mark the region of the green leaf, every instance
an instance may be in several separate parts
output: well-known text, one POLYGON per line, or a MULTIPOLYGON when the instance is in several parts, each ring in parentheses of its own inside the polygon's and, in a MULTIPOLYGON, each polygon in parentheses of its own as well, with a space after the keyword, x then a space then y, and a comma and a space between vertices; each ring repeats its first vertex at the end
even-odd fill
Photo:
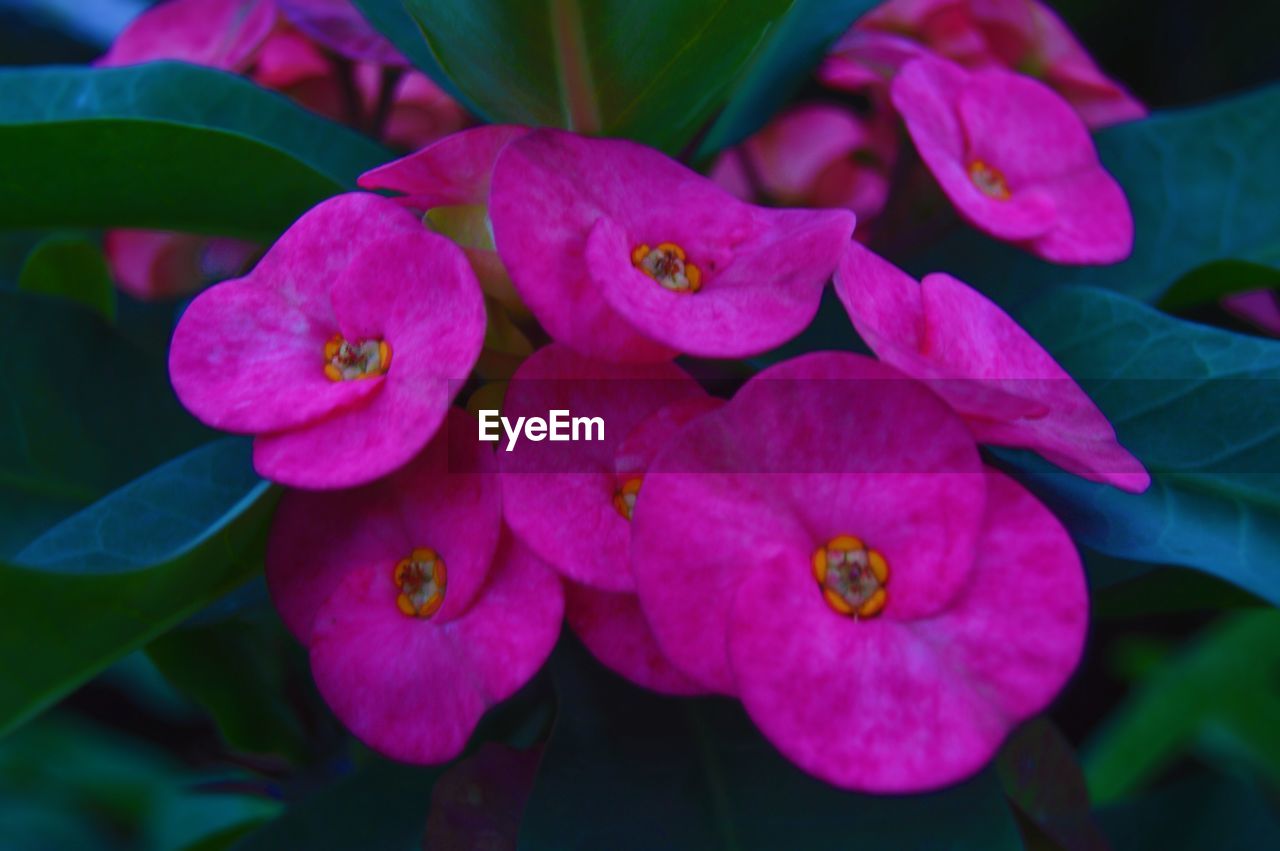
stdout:
POLYGON ((249 834, 232 847, 237 851, 322 851, 326 849, 360 849, 364 851, 409 851, 420 847, 427 822, 431 790, 444 768, 405 765, 374 757, 370 757, 351 774, 290 806, 276 819, 249 834))
POLYGON ((1248 745, 1238 751, 1274 785, 1280 787, 1280 729, 1274 724, 1280 710, 1280 612, 1269 609, 1240 613, 1217 623, 1190 645, 1188 649, 1163 663, 1129 694, 1085 748, 1085 770, 1093 800, 1101 805, 1132 794, 1172 765, 1178 757, 1204 743, 1206 737, 1232 736, 1248 745))
POLYGON ((270 239, 317 202, 353 187, 358 174, 390 158, 382 147, 243 79, 220 71, 167 61, 124 68, 40 68, 0 70, 0 226, 140 227, 270 239))
POLYGON ((1115 851, 1204 851, 1208 849, 1260 849, 1280 847, 1280 819, 1273 804, 1254 784, 1201 771, 1180 779, 1143 797, 1103 810, 1099 817, 1115 851))
POLYGON ((993 769, 945 791, 915 796, 873 796, 848 793, 807 776, 776 752, 758 733, 738 704, 724 699, 669 699, 631 686, 596 664, 576 642, 564 641, 550 663, 560 697, 560 713, 524 816, 521 849, 648 849, 652 848, 765 849, 794 847, 802 838, 804 848, 982 849, 986 851, 1021 848, 1016 827, 993 769))
POLYGON ((29 256, 20 274, 18 285, 20 289, 72 300, 96 312, 109 322, 115 319, 116 307, 115 292, 104 257, 97 246, 85 239, 74 237, 54 236, 40 243, 29 256))
POLYGON ((21 368, 0 371, 0 516, 0 557, 10 553, 46 527, 171 458, 208 440, 211 435, 182 409, 170 389, 164 361, 134 346, 93 312, 74 303, 29 293, 0 292, 0 336, 13 350, 25 352, 21 368))
POLYGON ((151 741, 56 712, 0 742, 0 848, 80 850, 114 848, 172 849, 182 847, 203 835, 274 814, 279 806, 269 799, 234 793, 226 794, 199 788, 200 784, 215 781, 244 781, 248 776, 234 771, 217 776, 193 773, 154 747, 151 741), (83 829, 85 836, 73 842, 72 824, 83 829), (44 823, 46 814, 60 814, 62 823, 44 823), (21 821, 12 820, 9 805, 26 817, 21 821))
POLYGON ((1178 279, 1160 300, 1159 307, 1168 312, 1177 312, 1217 301, 1226 296, 1261 289, 1280 288, 1280 270, 1267 265, 1239 260, 1220 260, 1201 266, 1178 279))
MULTIPOLYGON (((641 4, 620 0, 404 0, 446 77, 491 121, 563 127, 581 132, 631 138, 675 153, 685 146, 723 103, 748 64, 781 24, 795 0, 766 0, 740 5, 722 0, 650 0, 641 4)), ((770 56, 768 64, 782 64, 782 58, 770 56)))
POLYGON ((1095 139, 1103 163, 1122 184, 1135 215, 1136 237, 1133 255, 1123 263, 1106 267, 1070 267, 1047 264, 1014 247, 995 242, 967 228, 908 263, 915 272, 944 270, 981 289, 1006 306, 1013 306, 1055 284, 1080 283, 1112 289, 1144 301, 1155 301, 1180 277, 1211 261, 1234 259, 1275 264, 1276 238, 1280 225, 1280 134, 1280 84, 1259 91, 1192 109, 1158 113, 1145 120, 1118 125, 1100 132, 1095 139))
POLYGON ((1080 542, 1110 556, 1165 565, 1179 565, 1204 571, 1280 604, 1280 395, 1280 342, 1222 331, 1175 319, 1115 293, 1080 287, 1053 292, 1020 316, 1026 326, 1082 385, 1116 427, 1121 442, 1145 464, 1154 481, 1149 491, 1136 496, 1059 471, 1027 453, 998 453, 1013 463, 1022 479, 1051 506, 1080 542))
POLYGON ((811 73, 831 43, 846 31, 857 18, 877 4, 874 0, 795 0, 770 33, 767 40, 752 60, 743 78, 736 86, 724 110, 717 118, 699 149, 699 156, 705 157, 742 140, 761 127, 780 110, 811 73))
POLYGON ((269 609, 252 611, 213 623, 186 626, 166 634, 146 648, 149 658, 176 689, 212 714, 225 740, 239 750, 300 760, 306 752, 303 729, 287 698, 296 685, 310 679, 305 656, 269 609))
POLYGON ((260 567, 260 548, 274 501, 274 491, 252 473, 249 441, 229 437, 196 450, 157 469, 51 529, 22 551, 12 563, 0 563, 0 587, 4 587, 5 613, 0 628, 0 734, 12 729, 127 653, 151 641, 253 575, 260 567))
POLYGON ((414 19, 406 10, 402 0, 352 0, 353 5, 357 7, 366 20, 394 45, 416 68, 429 76, 455 99, 460 101, 474 114, 479 113, 441 69, 414 19))

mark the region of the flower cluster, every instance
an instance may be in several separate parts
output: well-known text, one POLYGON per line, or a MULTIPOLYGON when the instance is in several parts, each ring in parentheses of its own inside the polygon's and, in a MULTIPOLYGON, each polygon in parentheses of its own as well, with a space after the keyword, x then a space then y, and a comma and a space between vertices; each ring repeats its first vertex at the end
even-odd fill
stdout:
MULTIPOLYGON (((960 217, 991 236, 1020 246, 1049 261, 1066 264, 1113 263, 1125 258, 1132 248, 1133 224, 1123 192, 1099 163, 1087 130, 1142 117, 1146 109, 1101 72, 1057 16, 1037 0, 890 0, 866 15, 835 45, 818 73, 818 81, 833 92, 855 97, 855 104, 809 103, 791 107, 757 135, 720 156, 711 175, 742 199, 760 197, 776 203, 849 208, 859 215, 859 239, 870 239, 875 218, 886 212, 892 177, 904 167, 898 127, 903 124, 916 152, 960 217)), ((921 217, 910 205, 915 192, 898 193, 908 219, 921 217)), ((902 214, 885 225, 902 229, 902 214)))
MULTIPOLYGON (((240 74, 328 118, 370 133, 395 148, 414 149, 465 127, 469 120, 463 109, 421 72, 409 69, 407 61, 361 17, 348 0, 169 0, 136 17, 97 64, 110 67, 162 60, 178 60, 240 74)), ((237 275, 260 251, 260 246, 241 240, 119 228, 105 235, 106 255, 118 283, 132 295, 145 300, 190 293, 209 281, 237 275)))
MULTIPOLYGON (((888 190, 882 175, 780 152, 835 116, 814 110, 748 144, 753 157, 778 156, 770 191, 793 200, 824 192, 829 208, 756 207, 724 188, 728 165, 713 180, 640 143, 500 124, 456 132, 360 179, 370 191, 331 198, 302 217, 246 276, 210 287, 191 302, 174 335, 169 370, 180 400, 208 425, 255 436, 254 462, 261 475, 290 486, 275 519, 266 562, 271 594, 287 625, 308 648, 319 691, 355 735, 392 758, 435 763, 459 754, 484 712, 530 679, 553 648, 563 618, 600 662, 642 686, 673 695, 715 693, 737 697, 765 736, 803 769, 844 788, 884 792, 937 788, 978 770, 1016 723, 1047 706, 1077 665, 1087 629, 1087 597, 1079 556, 1059 521, 1018 483, 983 464, 979 445, 1027 448, 1076 475, 1136 492, 1150 480, 1079 386, 1013 319, 975 290, 943 273, 916 281, 854 239, 866 178, 888 190), (770 365, 729 390, 698 379, 719 360, 758 356, 794 339, 812 320, 829 281, 873 356, 817 351, 770 365), (565 409, 603 419, 605 440, 566 446, 526 440, 496 455, 454 398, 464 390, 499 403, 510 419, 565 409), (530 350, 498 386, 471 383, 486 350, 516 326, 530 350)), ((1100 166, 1078 114, 1048 87, 986 63, 972 71, 937 55, 927 38, 881 85, 946 194, 978 226, 1064 263, 1117 259, 1128 249, 1124 196, 1100 166)), ((1047 78, 1058 83, 1084 71, 1052 29, 1039 28, 1047 78)), ((991 3, 890 3, 889 7, 967 8, 1001 58, 1008 43, 989 34, 991 3)), ((874 142, 875 133, 846 120, 830 151, 874 142)), ((831 60, 847 61, 848 38, 831 60)))

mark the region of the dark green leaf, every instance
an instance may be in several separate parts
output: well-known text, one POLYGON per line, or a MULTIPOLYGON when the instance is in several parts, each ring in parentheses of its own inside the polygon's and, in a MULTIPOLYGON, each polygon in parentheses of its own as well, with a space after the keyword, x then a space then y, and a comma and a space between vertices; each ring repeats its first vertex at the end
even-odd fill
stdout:
POLYGON ((1220 747, 1224 736, 1248 744, 1237 751, 1274 784, 1280 785, 1280 729, 1274 722, 1280 715, 1280 612, 1267 609, 1237 614, 1215 625, 1184 651, 1161 664, 1139 684, 1101 728, 1085 750, 1085 769, 1094 802, 1103 803, 1118 800, 1151 781, 1188 750, 1220 747))
POLYGON ((1178 312, 1201 305, 1215 302, 1226 296, 1261 289, 1280 288, 1280 270, 1267 265, 1239 260, 1220 260, 1201 266, 1178 279, 1160 300, 1159 307, 1167 312, 1178 312))
POLYGON ((82 238, 54 236, 40 243, 28 257, 19 277, 19 289, 75 301, 96 312, 108 321, 113 321, 116 311, 115 292, 104 257, 96 245, 82 238))
MULTIPOLYGON (((763 0, 745 5, 718 0, 652 0, 642 3, 612 0, 405 0, 443 72, 490 121, 554 126, 633 139, 673 152, 683 148, 727 98, 734 84, 780 22, 795 0, 763 0)), ((783 64, 781 55, 765 60, 771 64, 783 64)))
POLYGON ((860 16, 876 4, 875 0, 795 0, 752 60, 741 82, 736 85, 727 105, 715 122, 699 148, 699 156, 708 156, 745 138, 762 126, 782 108, 822 58, 824 50, 860 16))
POLYGON ((1082 385, 1116 427, 1121 441, 1146 465, 1154 480, 1150 491, 1136 496, 1060 472, 1026 453, 1000 453, 1013 462, 1023 478, 1056 511, 1079 541, 1110 556, 1165 565, 1180 565, 1206 571, 1276 603, 1280 597, 1280 391, 1280 342, 1226 332, 1175 319, 1117 294, 1078 286, 1053 292, 1021 316, 1026 326, 1082 385))
POLYGON ((5 613, 0 628, 0 734, 11 729, 127 653, 146 644, 260 570, 260 549, 275 492, 252 473, 248 440, 227 438, 192 452, 153 471, 51 529, 22 551, 12 563, 0 564, 0 585, 4 588, 5 613))
POLYGON ((94 313, 78 305, 30 293, 0 292, 0 338, 16 351, 26 352, 21 369, 4 370, 0 375, 0 557, 10 553, 46 527, 180 453, 208 440, 212 436, 183 410, 170 389, 164 361, 132 345, 94 313))
POLYGON ((575 642, 562 642, 551 662, 561 702, 560 715, 547 748, 521 830, 522 849, 615 849, 689 848, 708 849, 843 848, 883 849, 1020 849, 1016 827, 992 769, 948 790, 919 796, 869 796, 844 792, 807 776, 784 759, 761 737, 738 705, 725 699, 667 699, 631 686, 596 665, 575 642))
POLYGON ((426 42, 418 25, 406 10, 402 0, 352 0, 353 5, 357 7, 368 22, 377 29, 418 69, 429 76, 453 97, 462 102, 474 113, 474 108, 441 69, 426 42))
POLYGON ((1280 227, 1280 137, 1280 84, 1263 90, 1194 109, 1158 113, 1148 119, 1112 127, 1097 134, 1097 147, 1104 163, 1123 185, 1135 215, 1136 239, 1133 255, 1123 263, 1103 268, 1054 266, 966 229, 909 263, 916 272, 943 270, 983 290, 1005 305, 1015 305, 1042 292, 1046 286, 1078 282, 1116 290, 1143 301, 1155 301, 1180 277, 1209 262, 1230 259, 1276 264, 1276 236, 1280 227))
POLYGON ((432 787, 443 769, 405 765, 371 757, 351 774, 291 806, 278 818, 254 831, 232 846, 237 851, 346 851, 357 848, 363 851, 411 851, 420 847, 427 820, 432 787))
POLYGON ((1141 798, 1106 809, 1099 816, 1115 851, 1203 851, 1207 849, 1248 850, 1280 847, 1280 819, 1274 806, 1254 785, 1240 780, 1199 772, 1141 798))
POLYGON ((234 770, 217 776, 194 773, 156 749, 150 741, 55 712, 0 741, 0 848, 78 851, 101 848, 178 849, 206 834, 274 814, 279 806, 268 798, 201 790, 200 784, 212 781, 243 781, 247 776, 234 770), (61 824, 51 820, 60 814, 61 824))
POLYGON ((270 239, 318 201, 353 187, 358 174, 390 157, 382 147, 242 79, 219 71, 169 62, 108 69, 50 67, 0 70, 0 226, 121 226, 178 230, 270 239))
POLYGON ((1093 592, 1091 596, 1091 613, 1093 617, 1119 619, 1141 616, 1227 609, 1250 608, 1267 605, 1264 600, 1230 583, 1202 572, 1135 562, 1125 562, 1094 554, 1085 557, 1093 592), (1098 590, 1094 578, 1101 572, 1110 573, 1110 568, 1098 568, 1100 559, 1109 564, 1122 563, 1126 570, 1137 573, 1098 590))
POLYGON ((149 657, 174 687, 212 714, 228 744, 239 750, 299 759, 305 754, 304 735, 297 716, 288 703, 291 682, 310 676, 303 653, 272 612, 259 610, 209 624, 193 625, 171 631, 146 648, 149 657))

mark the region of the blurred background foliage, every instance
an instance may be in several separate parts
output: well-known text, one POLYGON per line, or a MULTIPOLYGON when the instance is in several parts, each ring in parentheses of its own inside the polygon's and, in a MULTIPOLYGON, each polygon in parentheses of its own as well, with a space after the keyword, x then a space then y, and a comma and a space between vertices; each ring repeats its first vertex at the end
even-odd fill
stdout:
MULTIPOLYGON (((1105 536, 1088 539, 1095 619, 1084 665, 1049 714, 1018 731, 992 768, 953 791, 893 802, 842 795, 805 778, 761 744, 737 708, 714 701, 676 702, 637 691, 599 669, 571 639, 563 642, 548 670, 486 722, 473 751, 452 766, 429 770, 392 765, 356 746, 331 717, 311 687, 305 656, 272 612, 259 572, 261 543, 275 490, 235 473, 243 442, 217 441, 179 409, 165 389, 164 351, 179 304, 138 304, 112 289, 93 230, 0 229, 0 334, 10 351, 41 352, 39 366, 0 382, 8 399, 39 424, 23 447, 0 446, 0 733, 0 849, 486 848, 527 847, 800 847, 925 848, 945 834, 956 848, 1176 849, 1280 847, 1280 614, 1272 608, 1280 563, 1256 564, 1258 582, 1242 583, 1207 550, 1201 572, 1161 566, 1158 556, 1114 548, 1105 536), (96 446, 102 433, 137 436, 129 458, 68 454, 67 446, 96 446), (85 551, 86 522, 150 544, 146 558, 101 536, 85 551), (157 528, 146 508, 174 501, 190 523, 157 528), (31 647, 36 622, 59 624, 51 647, 31 647), (183 588, 181 606, 155 587, 183 588), (228 533, 211 542, 202 535, 212 524, 228 533), (144 561, 150 568, 145 583, 129 572, 144 561), (92 660, 117 660, 98 676, 92 660), (17 292, 44 293, 48 301, 21 299, 17 292), (40 473, 40 487, 24 487, 32 470, 40 473), (92 422, 73 413, 102 411, 92 422)), ((1153 108, 1185 107, 1280 80, 1280 5, 1268 0, 1058 0, 1053 3, 1101 64, 1153 108)), ((0 65, 87 64, 147 4, 141 0, 0 0, 0 65)), ((346 166, 380 156, 370 143, 344 137, 343 150, 316 153, 294 187, 297 203, 335 189, 346 166)), ((1239 331, 1185 280, 1164 307, 1239 331)), ((1167 317, 1127 303, 1116 316, 1164 334, 1167 317)), ((1046 339, 1092 324, 1053 322, 1075 307, 1041 308, 1046 339)), ((1056 508, 1088 512, 1090 496, 1045 487, 1056 508)), ((254 224, 268 233, 288 204, 254 224)), ((27 211, 13 206, 0 219, 15 226, 27 211)), ((1280 162, 1245 163, 1274 171, 1280 162)))

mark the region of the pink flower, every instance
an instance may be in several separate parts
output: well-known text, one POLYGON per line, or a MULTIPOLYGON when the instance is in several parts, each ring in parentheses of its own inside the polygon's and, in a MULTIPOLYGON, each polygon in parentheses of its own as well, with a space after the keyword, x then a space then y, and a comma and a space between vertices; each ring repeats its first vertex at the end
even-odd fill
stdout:
POLYGON ((770 210, 742 203, 708 180, 655 151, 629 141, 590 139, 559 131, 538 130, 507 145, 497 160, 489 202, 496 246, 521 297, 551 336, 587 355, 617 361, 655 361, 669 358, 677 351, 708 357, 739 357, 771 349, 803 329, 815 314, 822 289, 854 227, 855 217, 846 210, 770 210))
POLYGON ((959 212, 976 227, 1000 239, 1017 243, 1046 260, 1069 264, 1112 263, 1126 258, 1133 247, 1133 220, 1122 189, 1100 163, 1088 132, 1076 114, 1055 93, 1030 78, 999 70, 969 72, 946 60, 924 57, 908 63, 894 79, 890 94, 924 162, 959 212))
POLYGON ((108 230, 104 236, 104 252, 120 289, 140 300, 173 298, 201 289, 208 283, 238 275, 262 249, 254 243, 228 238, 211 239, 190 234, 124 229, 108 230))
POLYGON ((1079 386, 1034 339, 994 303, 965 284, 943 273, 927 275, 920 284, 861 245, 850 246, 836 273, 836 290, 861 337, 881 359, 915 378, 927 381, 966 421, 979 443, 1030 448, 1054 463, 1082 477, 1133 492, 1143 492, 1151 480, 1140 462, 1118 444, 1113 427, 1079 386))
POLYGON ((721 155, 711 173, 711 178, 737 197, 747 201, 768 200, 784 206, 840 207, 854 211, 860 225, 880 212, 888 196, 890 170, 897 153, 898 137, 895 126, 879 116, 892 117, 890 112, 864 119, 847 108, 824 104, 810 104, 796 107, 782 114, 749 140, 721 155))
POLYGON ((392 758, 419 763, 440 763, 460 754, 483 712, 519 689, 542 665, 558 637, 563 608, 561 588, 552 571, 502 531, 500 494, 491 451, 475 440, 476 424, 468 415, 453 408, 446 427, 417 459, 391 476, 361 489, 336 492, 288 491, 281 501, 267 550, 267 576, 273 599, 285 623, 308 648, 318 690, 338 717, 365 743, 392 758))
POLYGON ((404 66, 408 63, 395 47, 367 22, 350 0, 274 0, 284 18, 314 41, 347 58, 389 66, 404 66))
POLYGON ((168 0, 142 13, 128 25, 97 64, 104 66, 121 66, 156 60, 179 60, 235 72, 244 71, 251 65, 263 43, 275 28, 278 20, 275 5, 269 0, 168 0))
POLYGON ((689 422, 721 404, 673 364, 613 364, 586 359, 560 343, 536 351, 518 370, 507 389, 503 410, 505 417, 544 416, 552 409, 570 410, 574 416, 600 417, 604 424, 604 441, 561 444, 523 441, 500 455, 507 523, 525 544, 567 578, 566 599, 569 624, 599 661, 643 687, 674 694, 691 694, 702 690, 665 661, 639 610, 628 560, 631 535, 630 520, 649 462, 689 422))
POLYGON ((876 85, 879 79, 890 75, 912 57, 909 46, 913 43, 972 69, 1000 67, 1037 77, 1064 96, 1090 127, 1097 128, 1146 116, 1146 109, 1117 83, 1104 74, 1058 16, 1037 0, 889 0, 865 15, 833 49, 819 76, 832 87, 856 90, 876 85))
POLYGON ((508 387, 503 406, 504 417, 545 416, 553 409, 569 410, 574 417, 598 417, 604 421, 604 440, 561 443, 521 441, 500 455, 507 523, 527 546, 572 581, 611 591, 630 591, 635 588, 626 559, 631 535, 629 516, 649 460, 682 425, 715 403, 697 383, 675 364, 615 364, 588 359, 559 343, 539 349, 520 366, 508 387))
MULTIPOLYGON (((405 61, 361 19, 347 0, 290 3, 290 10, 312 30, 331 34, 327 42, 343 41, 347 52, 370 58, 381 56, 385 63, 365 61, 350 66, 350 85, 342 79, 343 68, 325 48, 287 23, 271 0, 169 0, 143 12, 129 25, 98 64, 113 67, 163 59, 174 59, 243 74, 265 87, 281 91, 300 104, 331 119, 376 132, 389 144, 406 148, 420 146, 464 127, 470 121, 463 109, 420 72, 400 70, 405 61), (392 83, 391 102, 377 127, 382 86, 392 83)), ((120 288, 139 299, 170 298, 199 290, 213 277, 229 277, 242 271, 243 264, 228 266, 229 261, 241 256, 247 262, 256 249, 235 240, 214 240, 183 234, 131 230, 107 232, 107 257, 120 288)))
POLYGON ((1276 290, 1257 290, 1229 296, 1223 300, 1223 306, 1229 312, 1274 336, 1280 336, 1280 301, 1278 301, 1276 290))
POLYGON ((344 70, 324 48, 300 32, 286 27, 273 34, 263 46, 249 76, 259 84, 282 92, 300 104, 332 120, 347 124, 369 133, 398 148, 416 148, 435 141, 466 126, 470 119, 462 108, 424 75, 416 71, 402 71, 403 60, 388 65, 365 61, 354 63, 344 70), (384 85, 391 86, 389 103, 381 103, 384 85), (350 73, 350 80, 343 80, 343 73, 350 73))
POLYGON ((330 199, 307 213, 288 230, 246 277, 219 284, 198 296, 179 321, 170 351, 170 377, 180 400, 201 420, 214 428, 256 435, 253 462, 262 476, 301 488, 341 488, 369 482, 403 465, 429 441, 479 354, 486 320, 477 282, 461 252, 451 242, 425 231, 415 217, 390 201, 373 195, 349 194, 330 199))
POLYGON ((403 193, 394 200, 424 217, 429 227, 450 237, 464 249, 485 291, 509 307, 522 308, 493 242, 488 207, 493 169, 499 154, 509 142, 526 134, 527 128, 511 125, 485 125, 450 135, 412 154, 369 171, 360 177, 359 186, 372 190, 388 190, 403 193))
POLYGON ((1067 535, 1051 514, 1011 480, 984 470, 964 424, 928 389, 884 365, 856 355, 819 352, 773 367, 750 380, 727 405, 693 422, 652 462, 635 512, 632 557, 642 608, 668 660, 698 682, 738 696, 765 736, 804 770, 841 787, 873 792, 913 792, 954 783, 982 767, 1016 723, 1044 708, 1071 673, 1081 653, 1087 621, 1087 595, 1079 560, 1067 535))
POLYGON ((664 694, 683 696, 704 694, 707 690, 673 666, 661 650, 643 613, 635 593, 606 591, 569 581, 565 581, 565 614, 570 627, 596 659, 604 665, 641 687, 664 694))

